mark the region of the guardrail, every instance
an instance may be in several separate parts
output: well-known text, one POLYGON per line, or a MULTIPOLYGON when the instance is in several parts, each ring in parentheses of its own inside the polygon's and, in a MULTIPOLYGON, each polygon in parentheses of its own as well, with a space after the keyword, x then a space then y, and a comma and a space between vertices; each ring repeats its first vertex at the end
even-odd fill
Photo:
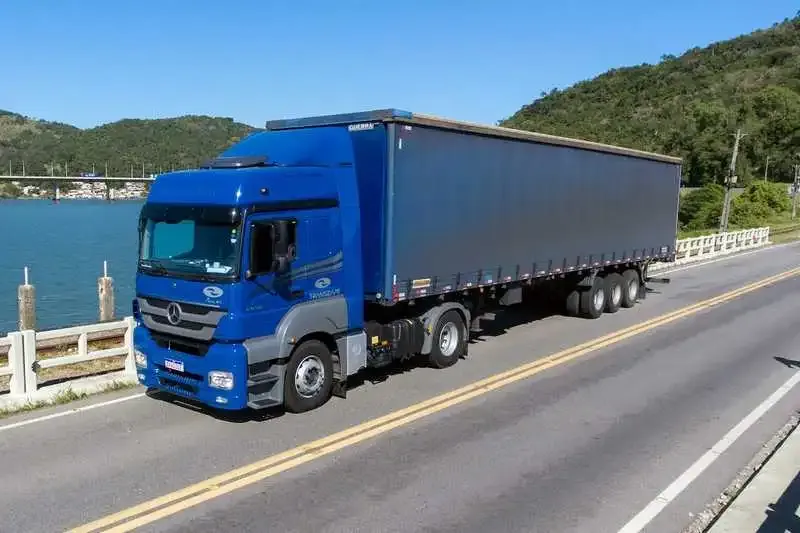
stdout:
MULTIPOLYGON (((6 337, 0 337, 0 354, 7 351, 7 364, 0 363, 0 377, 10 377, 10 397, 19 398, 29 397, 39 389, 39 372, 68 365, 125 356, 123 377, 135 379, 136 373, 134 359, 133 334, 135 323, 131 316, 121 320, 39 332, 30 330, 9 333, 6 337), (90 351, 88 343, 111 337, 122 338, 122 346, 90 351), (48 356, 55 346, 77 345, 77 354, 48 356)), ((676 260, 671 263, 657 263, 651 266, 651 270, 658 270, 681 264, 700 261, 723 255, 763 246, 769 243, 770 228, 766 227, 678 240, 676 244, 676 260)), ((69 376, 73 379, 83 376, 69 376)))
POLYGON ((0 366, 0 376, 10 376, 9 396, 16 398, 33 395, 40 387, 40 371, 105 359, 124 357, 123 377, 135 378, 136 374, 134 361, 133 334, 135 323, 131 316, 121 320, 53 330, 12 332, 5 337, 0 337, 0 348, 7 348, 7 364, 0 366), (122 332, 122 346, 93 350, 89 349, 90 337, 100 337, 111 332, 122 332), (46 356, 47 350, 40 347, 53 345, 64 347, 77 346, 76 354, 46 356))
POLYGON ((24 395, 25 389, 24 375, 23 344, 23 338, 21 332, 13 332, 4 337, 0 337, 0 348, 7 348, 7 360, 6 364, 0 366, 0 377, 10 377, 10 395, 15 396, 24 395))
POLYGON ((676 241, 676 258, 674 262, 664 263, 655 263, 649 267, 649 271, 656 271, 687 263, 697 262, 732 253, 764 246, 770 243, 770 227, 763 227, 724 233, 719 233, 684 239, 676 241))

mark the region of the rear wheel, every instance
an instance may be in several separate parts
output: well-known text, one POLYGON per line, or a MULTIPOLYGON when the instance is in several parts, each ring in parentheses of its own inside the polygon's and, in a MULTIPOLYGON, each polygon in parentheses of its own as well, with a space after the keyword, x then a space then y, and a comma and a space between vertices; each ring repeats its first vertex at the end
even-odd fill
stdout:
POLYGON ((284 403, 287 411, 298 413, 312 410, 326 403, 331 395, 333 380, 333 366, 331 352, 323 342, 316 340, 309 340, 299 345, 293 353, 287 366, 284 381, 284 403))
POLYGON ((622 273, 623 282, 622 301, 621 306, 625 308, 632 308, 639 301, 639 293, 640 283, 639 276, 636 270, 632 269, 629 269, 622 273))
POLYGON ((606 306, 604 310, 608 313, 616 313, 620 308, 623 297, 623 291, 624 279, 619 273, 611 273, 605 277, 606 306))
POLYGON ((592 286, 587 290, 580 293, 580 312, 583 317, 595 319, 599 318, 602 314, 606 304, 606 298, 605 283, 603 278, 595 277, 592 286))
POLYGON ((467 335, 465 323, 460 314, 454 310, 450 310, 441 315, 433 332, 433 341, 429 358, 430 363, 436 368, 440 369, 451 366, 457 362, 466 352, 467 340, 467 335))
POLYGON ((580 305, 581 295, 580 291, 576 288, 568 291, 565 302, 565 311, 567 316, 578 316, 580 313, 580 305))

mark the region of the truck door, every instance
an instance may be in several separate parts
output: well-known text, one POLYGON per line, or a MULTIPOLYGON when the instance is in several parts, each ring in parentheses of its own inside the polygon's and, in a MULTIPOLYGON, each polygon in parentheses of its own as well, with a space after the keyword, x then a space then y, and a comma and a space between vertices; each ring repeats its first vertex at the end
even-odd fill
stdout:
POLYGON ((243 295, 248 327, 248 337, 258 337, 273 334, 278 324, 291 308, 306 301, 322 299, 341 294, 340 271, 342 266, 340 240, 336 230, 335 211, 294 212, 291 216, 255 216, 249 220, 246 254, 243 261, 246 281, 243 295))

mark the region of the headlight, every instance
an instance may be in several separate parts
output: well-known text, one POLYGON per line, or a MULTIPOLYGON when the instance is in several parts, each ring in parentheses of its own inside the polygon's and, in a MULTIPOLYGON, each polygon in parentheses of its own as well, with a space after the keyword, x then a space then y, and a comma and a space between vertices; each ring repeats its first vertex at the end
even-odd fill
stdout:
POLYGON ((134 357, 136 366, 143 368, 147 368, 147 359, 145 354, 139 350, 135 350, 134 357))
POLYGON ((211 371, 208 375, 209 386, 219 389, 230 390, 234 387, 234 378, 232 372, 216 371, 211 371))

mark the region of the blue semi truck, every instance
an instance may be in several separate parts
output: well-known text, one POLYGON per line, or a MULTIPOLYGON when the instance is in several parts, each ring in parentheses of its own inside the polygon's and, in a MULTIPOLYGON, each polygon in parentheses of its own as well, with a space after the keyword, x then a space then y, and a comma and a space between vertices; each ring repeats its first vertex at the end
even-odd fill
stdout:
POLYGON ((674 259, 681 169, 681 159, 596 143, 391 110, 273 121, 198 168, 160 175, 153 183, 139 219, 140 246, 133 306, 135 357, 139 381, 146 387, 221 409, 259 409, 280 406, 293 413, 322 406, 332 395, 346 397, 347 378, 368 367, 381 367, 410 357, 422 357, 437 369, 451 366, 467 353, 469 336, 497 312, 531 298, 557 298, 566 314, 591 318, 633 306, 645 295, 649 264, 674 259))

